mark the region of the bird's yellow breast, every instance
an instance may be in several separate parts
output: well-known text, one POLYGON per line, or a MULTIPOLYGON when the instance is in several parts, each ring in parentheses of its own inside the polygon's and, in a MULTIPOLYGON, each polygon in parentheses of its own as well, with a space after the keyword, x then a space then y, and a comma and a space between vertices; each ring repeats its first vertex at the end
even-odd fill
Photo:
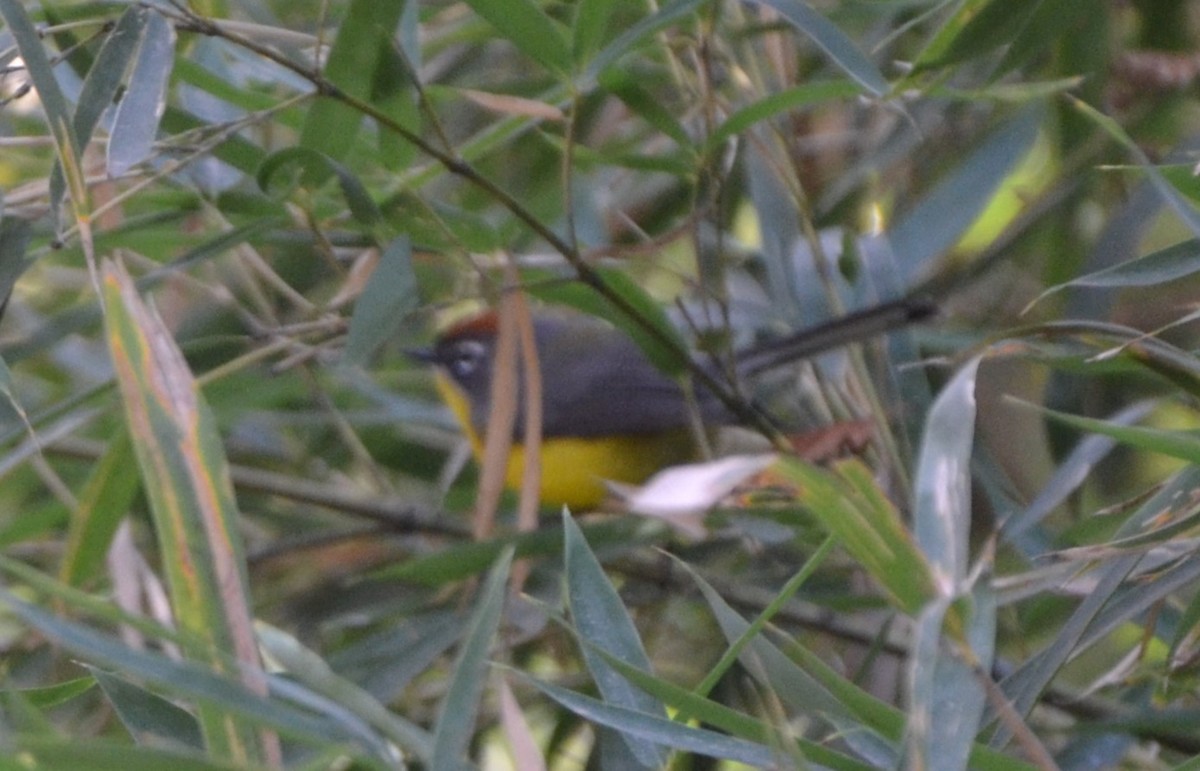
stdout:
MULTIPOLYGON (((539 495, 543 503, 567 506, 575 511, 594 508, 606 498, 604 480, 637 485, 662 468, 691 460, 694 453, 692 442, 685 430, 657 434, 592 437, 543 437, 540 454, 541 476, 539 495)), ((469 400, 448 376, 438 371, 435 379, 438 391, 467 435, 477 461, 482 457, 483 441, 472 425, 469 400)), ((523 445, 515 442, 509 453, 505 473, 505 483, 511 489, 519 489, 524 471, 525 455, 523 445)))

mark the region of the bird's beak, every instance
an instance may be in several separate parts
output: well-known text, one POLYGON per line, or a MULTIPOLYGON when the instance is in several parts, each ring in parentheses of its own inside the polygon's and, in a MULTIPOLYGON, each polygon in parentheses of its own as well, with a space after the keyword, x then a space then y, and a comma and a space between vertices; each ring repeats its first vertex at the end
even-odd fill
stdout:
POLYGON ((403 351, 404 354, 415 361, 427 364, 433 364, 437 362, 435 351, 432 347, 422 347, 418 348, 410 348, 403 351))

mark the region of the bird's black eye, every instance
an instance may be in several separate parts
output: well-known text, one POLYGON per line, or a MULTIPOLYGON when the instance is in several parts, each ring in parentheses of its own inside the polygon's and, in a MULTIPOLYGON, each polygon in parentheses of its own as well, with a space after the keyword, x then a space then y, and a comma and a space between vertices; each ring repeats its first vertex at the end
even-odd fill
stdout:
POLYGON ((445 360, 445 365, 452 376, 459 380, 467 380, 477 373, 486 360, 486 348, 484 344, 476 340, 460 340, 452 346, 445 360))

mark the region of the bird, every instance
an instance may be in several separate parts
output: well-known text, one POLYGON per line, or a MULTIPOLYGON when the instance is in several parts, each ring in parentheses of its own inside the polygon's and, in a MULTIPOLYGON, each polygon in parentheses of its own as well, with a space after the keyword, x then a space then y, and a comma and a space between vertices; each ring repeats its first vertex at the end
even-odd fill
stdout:
MULTIPOLYGON (((607 496, 607 482, 638 485, 663 468, 696 460, 696 421, 708 428, 742 422, 742 417, 710 389, 699 386, 686 392, 681 382, 660 370, 624 332, 588 314, 560 309, 536 309, 532 314, 532 327, 542 383, 541 487, 538 495, 544 504, 565 505, 574 512, 598 507, 607 496)), ((435 367, 435 387, 465 434, 477 459, 482 458, 499 324, 497 312, 488 309, 441 330, 430 347, 407 350, 411 358, 435 367)), ((926 298, 907 298, 871 307, 812 328, 736 352, 733 365, 738 377, 753 377, 761 372, 930 317, 937 306, 926 298)), ((524 471, 523 426, 524 399, 518 377, 517 415, 505 473, 506 486, 519 489, 524 471)), ((713 377, 719 375, 714 365, 704 364, 713 377)))

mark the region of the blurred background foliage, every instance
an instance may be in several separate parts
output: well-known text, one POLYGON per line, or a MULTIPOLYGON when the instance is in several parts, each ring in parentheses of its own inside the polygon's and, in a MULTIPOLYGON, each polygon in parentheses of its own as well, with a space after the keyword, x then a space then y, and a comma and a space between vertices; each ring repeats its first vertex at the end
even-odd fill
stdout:
POLYGON ((1192 768, 1200 751, 1197 657, 1198 372, 1195 326, 1200 227, 1197 143, 1200 6, 1186 0, 679 0, 275 1, 1 3, 0 288, 8 297, 0 330, 0 524, 1 768, 714 768, 755 767, 1192 768), (849 451, 778 462, 762 487, 721 503, 700 539, 635 515, 583 513, 517 536, 506 497, 496 535, 474 542, 469 518, 479 473, 424 370, 403 356, 465 302, 494 302, 509 265, 535 302, 573 306, 712 355, 900 296, 932 295, 942 309, 937 322, 767 377, 754 390, 790 428, 849 451), (508 596, 513 572, 527 575, 522 596, 508 596))

